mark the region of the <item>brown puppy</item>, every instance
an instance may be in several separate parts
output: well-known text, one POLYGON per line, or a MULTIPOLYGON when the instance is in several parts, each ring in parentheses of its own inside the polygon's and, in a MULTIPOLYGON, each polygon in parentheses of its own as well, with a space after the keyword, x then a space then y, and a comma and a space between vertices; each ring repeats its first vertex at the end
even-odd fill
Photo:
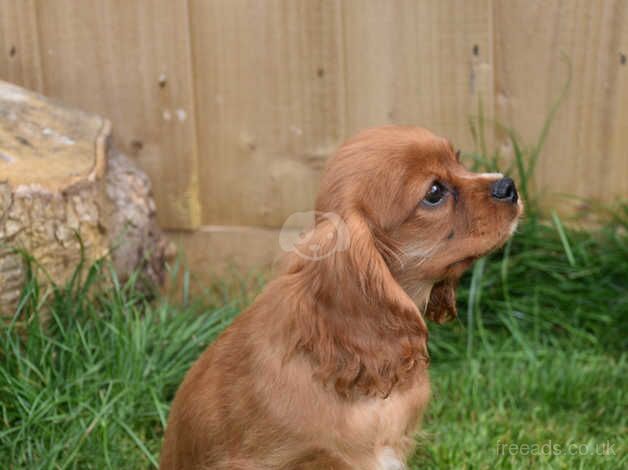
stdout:
POLYGON ((499 174, 475 174, 464 169, 449 143, 424 129, 407 127, 387 127, 367 130, 346 143, 328 163, 316 202, 318 220, 305 246, 290 255, 286 268, 208 349, 192 367, 178 391, 171 409, 161 460, 162 470, 209 469, 240 470, 344 469, 375 470, 402 469, 413 444, 413 435, 429 397, 427 331, 424 316, 440 322, 456 315, 454 285, 461 274, 476 259, 504 243, 513 232, 522 209, 513 182, 499 174))

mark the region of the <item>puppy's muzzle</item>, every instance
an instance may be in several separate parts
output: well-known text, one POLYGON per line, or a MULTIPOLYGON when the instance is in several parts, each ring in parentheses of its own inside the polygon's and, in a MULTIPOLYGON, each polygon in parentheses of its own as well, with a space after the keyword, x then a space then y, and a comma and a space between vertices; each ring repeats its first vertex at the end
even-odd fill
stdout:
POLYGON ((518 200, 518 195, 514 181, 510 178, 505 177, 498 180, 491 185, 491 196, 495 199, 502 202, 516 203, 518 200))

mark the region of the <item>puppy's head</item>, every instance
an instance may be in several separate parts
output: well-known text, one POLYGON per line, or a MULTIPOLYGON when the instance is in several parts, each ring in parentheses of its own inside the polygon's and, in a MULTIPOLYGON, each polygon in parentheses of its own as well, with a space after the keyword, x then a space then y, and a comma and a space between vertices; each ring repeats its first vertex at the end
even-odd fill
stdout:
POLYGON ((514 183, 500 174, 473 173, 464 168, 449 142, 424 129, 409 127, 384 127, 365 131, 346 143, 329 162, 322 180, 316 209, 320 213, 336 213, 347 223, 350 238, 348 254, 366 292, 370 288, 398 298, 400 294, 391 283, 397 284, 416 304, 425 316, 440 322, 455 315, 455 286, 458 278, 475 260, 503 244, 515 230, 522 208, 514 183))

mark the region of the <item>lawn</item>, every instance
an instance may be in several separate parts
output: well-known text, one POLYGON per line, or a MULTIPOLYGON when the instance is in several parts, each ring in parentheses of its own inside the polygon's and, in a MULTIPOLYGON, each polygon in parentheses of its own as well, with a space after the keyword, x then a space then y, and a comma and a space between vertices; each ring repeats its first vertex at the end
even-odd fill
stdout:
MULTIPOLYGON (((459 289, 459 319, 448 325, 432 325, 430 341, 434 393, 410 468, 625 468, 628 463, 626 448, 628 289, 627 207, 623 207, 606 227, 589 233, 565 229, 558 218, 545 222, 531 214, 505 249, 476 264, 459 289)), ((171 399, 188 366, 253 298, 248 279, 212 286, 205 297, 175 305, 163 299, 149 301, 136 287, 135 278, 122 286, 102 262, 90 267, 79 267, 85 273, 49 292, 42 292, 33 277, 25 287, 20 307, 11 321, 3 325, 0 337, 0 414, 0 460, 5 468, 149 468, 157 465, 162 435, 171 399), (37 319, 43 311, 48 318, 47 328, 37 319)))

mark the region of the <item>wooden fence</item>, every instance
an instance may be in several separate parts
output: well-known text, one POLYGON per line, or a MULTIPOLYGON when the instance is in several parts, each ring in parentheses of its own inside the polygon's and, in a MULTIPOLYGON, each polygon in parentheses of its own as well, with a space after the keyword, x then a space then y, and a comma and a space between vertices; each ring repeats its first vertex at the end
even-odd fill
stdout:
POLYGON ((0 0, 0 77, 112 119, 116 143, 148 172, 153 181, 161 223, 185 244, 192 266, 204 270, 227 258, 248 266, 268 262, 277 250, 277 230, 291 213, 311 208, 323 162, 340 142, 361 128, 389 123, 420 124, 450 138, 458 147, 468 151, 474 148, 468 120, 483 109, 489 147, 509 153, 509 140, 494 122, 513 127, 529 145, 535 142, 554 103, 571 75, 571 84, 551 128, 538 167, 537 189, 552 193, 567 193, 606 200, 628 194, 628 1, 624 0, 280 0, 0 0))

